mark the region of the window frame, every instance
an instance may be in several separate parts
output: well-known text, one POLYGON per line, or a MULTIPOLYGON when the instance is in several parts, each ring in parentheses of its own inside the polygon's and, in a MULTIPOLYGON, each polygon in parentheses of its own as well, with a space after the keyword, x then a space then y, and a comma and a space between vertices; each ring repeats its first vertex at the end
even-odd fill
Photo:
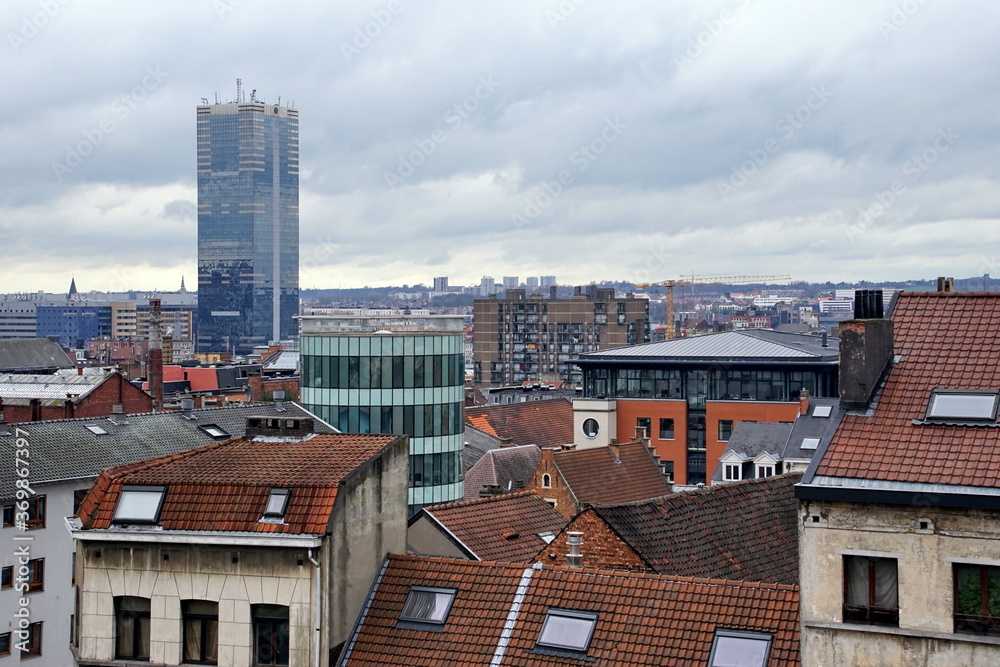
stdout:
POLYGON ((143 646, 142 638, 143 632, 137 630, 141 623, 142 619, 147 619, 151 630, 151 598, 146 598, 139 596, 114 596, 113 600, 114 618, 114 626, 113 643, 115 660, 148 661, 150 657, 151 634, 149 628, 146 633, 146 645, 143 646), (132 619, 131 644, 133 655, 126 656, 119 654, 120 632, 124 625, 120 617, 127 617, 132 619), (122 609, 120 605, 126 600, 144 600, 149 607, 150 611, 127 609, 122 609), (141 655, 143 648, 146 655, 141 655))
POLYGON ((761 667, 767 666, 770 656, 770 652, 773 645, 773 634, 769 633, 754 631, 719 627, 715 630, 708 663, 708 667, 715 667, 715 662, 720 639, 737 639, 764 642, 766 646, 761 667))
POLYGON ((583 421, 581 425, 581 430, 584 436, 590 439, 596 438, 600 433, 600 424, 596 419, 589 417, 583 421), (588 431, 588 425, 592 426, 592 433, 588 431))
POLYGON ((644 433, 643 437, 651 437, 652 431, 652 417, 636 417, 636 429, 643 429, 644 433))
POLYGON ((659 420, 659 440, 675 440, 675 422, 674 418, 665 418, 661 417, 659 420), (669 427, 665 428, 665 423, 669 423, 669 427), (669 433, 669 436, 664 434, 669 433))
POLYGON ((997 422, 998 409, 1000 409, 1000 392, 995 390, 971 389, 956 389, 936 388, 931 391, 925 414, 925 421, 933 423, 959 423, 982 424, 993 423, 997 422), (968 416, 936 415, 932 414, 938 396, 993 396, 992 408, 989 416, 968 416))
POLYGON ((182 664, 195 664, 218 665, 218 623, 219 619, 218 612, 218 602, 209 600, 191 599, 181 600, 182 638, 182 664), (186 657, 184 653, 187 645, 188 621, 194 621, 198 622, 200 637, 199 644, 201 659, 191 659, 186 657), (208 623, 213 621, 216 623, 215 644, 215 649, 216 660, 205 658, 207 642, 207 633, 208 623), (216 611, 215 615, 199 612, 192 612, 187 610, 188 603, 194 602, 210 603, 215 605, 216 611))
POLYGON ((40 656, 42 655, 43 627, 43 621, 39 621, 29 624, 27 629, 28 633, 28 638, 26 641, 27 649, 19 655, 21 659, 40 656))
POLYGON ((734 420, 725 419, 720 419, 717 424, 718 434, 717 432, 719 442, 727 442, 731 439, 734 427, 734 420), (728 430, 724 438, 724 428, 728 430))
POLYGON ((3 566, 0 572, 0 590, 5 590, 13 588, 13 566, 3 566))
POLYGON ((742 481, 742 464, 736 463, 727 463, 723 462, 723 477, 724 481, 742 481), (735 469, 736 475, 734 478, 731 474, 731 469, 735 469))
POLYGON ((112 518, 112 524, 133 524, 154 525, 159 523, 159 519, 165 499, 168 487, 164 485, 123 485, 119 492, 112 518), (156 508, 151 518, 137 517, 120 517, 119 514, 123 497, 127 493, 144 493, 148 494, 159 493, 159 500, 156 508))
POLYGON ((441 632, 449 617, 457 595, 457 589, 449 588, 413 585, 408 592, 398 617, 396 628, 427 630, 441 632), (406 610, 414 593, 420 593, 441 594, 449 596, 446 608, 441 615, 440 620, 411 615, 406 615, 406 610))
MULTIPOLYGON (((967 634, 983 636, 1000 636, 1000 615, 993 616, 988 613, 990 602, 989 582, 991 571, 995 576, 1000 576, 1000 566, 988 565, 976 563, 964 563, 954 562, 953 567, 953 629, 956 634, 967 634), (959 568, 979 569, 980 587, 980 614, 959 614, 960 597, 959 582, 959 568)), ((1000 599, 995 602, 1000 605, 1000 599)))
POLYGON ((761 463, 757 463, 755 466, 756 479, 760 479, 775 476, 776 464, 761 463), (762 474, 762 472, 767 470, 771 470, 769 474, 762 474))
POLYGON ((24 526, 25 531, 45 528, 46 516, 46 495, 42 494, 23 500, 10 503, 3 506, 2 515, 3 528, 17 527, 17 515, 23 513, 27 515, 24 526), (19 506, 25 502, 25 509, 20 511, 19 506), (34 518, 30 517, 34 513, 34 518))
POLYGON ((264 512, 262 516, 266 519, 283 519, 286 513, 291 494, 291 489, 283 487, 274 487, 270 489, 264 512), (284 496, 279 511, 270 511, 267 509, 271 506, 272 500, 280 496, 284 496))
POLYGON ((898 558, 887 556, 872 556, 853 554, 843 554, 842 559, 843 600, 842 611, 843 622, 870 625, 899 627, 899 599, 898 558), (875 590, 877 586, 875 564, 881 561, 892 561, 896 569, 896 607, 881 607, 875 604, 875 590), (868 605, 853 605, 848 603, 850 582, 850 570, 848 566, 849 560, 862 559, 868 561, 868 605))
POLYGON ((283 605, 255 604, 251 606, 252 656, 252 666, 257 667, 263 667, 288 666, 290 662, 290 624, 289 607, 283 605), (272 648, 278 642, 274 641, 283 637, 285 644, 285 652, 289 656, 289 660, 281 662, 280 647, 278 652, 272 651, 270 662, 257 662, 260 650, 258 642, 260 635, 258 629, 260 623, 266 623, 276 627, 277 631, 272 627, 271 636, 271 642, 272 648), (263 615, 263 611, 278 608, 284 609, 284 617, 263 615))
POLYGON ((4 633, 0 633, 0 656, 7 656, 11 655, 12 649, 12 633, 8 631, 4 633))
POLYGON ((549 607, 536 640, 535 649, 562 651, 569 652, 576 655, 584 655, 589 651, 600 613, 581 610, 553 607, 549 607), (545 641, 543 638, 551 618, 568 618, 591 621, 591 624, 585 642, 581 642, 582 648, 577 645, 563 644, 552 641, 545 641))
POLYGON ((551 478, 551 474, 547 473, 543 473, 541 480, 541 487, 544 489, 552 489, 551 478))
POLYGON ((29 575, 26 581, 27 588, 23 591, 27 593, 44 592, 44 558, 36 558, 28 561, 27 565, 29 569, 29 575))

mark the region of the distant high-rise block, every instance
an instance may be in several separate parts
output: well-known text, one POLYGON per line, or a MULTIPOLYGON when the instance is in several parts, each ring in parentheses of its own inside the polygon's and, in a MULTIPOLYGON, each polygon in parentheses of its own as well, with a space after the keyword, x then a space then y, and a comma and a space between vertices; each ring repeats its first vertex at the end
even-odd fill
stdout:
POLYGON ((449 281, 448 277, 444 277, 435 277, 433 280, 433 291, 438 292, 448 292, 449 281))
POLYGON ((198 352, 232 350, 239 354, 251 352, 253 347, 297 335, 296 320, 299 298, 299 161, 298 110, 283 106, 266 104, 251 97, 251 101, 198 106, 197 111, 198 247, 198 352))
POLYGON ((545 287, 550 287, 557 286, 556 276, 540 276, 540 286, 544 288, 545 287))
POLYGON ((530 289, 539 288, 539 281, 538 277, 530 277, 526 278, 526 287, 530 289))
POLYGON ((505 289, 510 288, 516 288, 519 284, 517 276, 503 276, 503 286, 505 289))

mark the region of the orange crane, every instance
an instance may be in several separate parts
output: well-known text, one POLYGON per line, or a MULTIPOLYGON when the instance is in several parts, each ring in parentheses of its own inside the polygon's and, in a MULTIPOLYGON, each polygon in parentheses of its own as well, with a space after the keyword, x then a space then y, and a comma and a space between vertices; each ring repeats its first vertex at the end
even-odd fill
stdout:
POLYGON ((674 318, 674 288, 698 285, 733 284, 742 284, 781 281, 791 281, 791 275, 748 275, 742 276, 692 277, 665 281, 649 284, 635 285, 636 289, 647 289, 653 287, 665 287, 667 291, 666 315, 667 323, 667 339, 671 340, 675 337, 674 318))

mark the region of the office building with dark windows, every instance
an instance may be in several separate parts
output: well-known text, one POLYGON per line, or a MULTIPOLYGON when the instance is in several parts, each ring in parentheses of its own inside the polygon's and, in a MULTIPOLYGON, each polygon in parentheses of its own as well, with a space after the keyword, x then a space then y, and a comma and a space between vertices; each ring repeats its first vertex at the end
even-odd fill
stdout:
POLYGON ((299 165, 298 110, 275 104, 266 104, 251 94, 251 101, 198 106, 197 111, 198 256, 198 352, 250 353, 253 347, 296 336, 299 284, 299 165))
POLYGON ((464 443, 464 401, 463 316, 400 316, 368 317, 327 315, 301 317, 301 402, 309 410, 343 432, 410 435, 409 508, 411 515, 425 506, 464 499, 462 452, 464 443))

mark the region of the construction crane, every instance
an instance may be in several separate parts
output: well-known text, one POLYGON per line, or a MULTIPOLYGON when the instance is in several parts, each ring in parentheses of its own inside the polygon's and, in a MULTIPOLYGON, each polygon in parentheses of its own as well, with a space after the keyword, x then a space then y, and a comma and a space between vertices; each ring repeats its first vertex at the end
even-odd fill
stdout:
POLYGON ((669 341, 675 337, 674 318, 674 288, 699 285, 736 284, 761 283, 779 281, 791 281, 791 275, 751 275, 744 276, 690 277, 649 284, 635 285, 636 289, 647 289, 653 287, 665 287, 667 291, 666 308, 667 330, 666 334, 669 341))

